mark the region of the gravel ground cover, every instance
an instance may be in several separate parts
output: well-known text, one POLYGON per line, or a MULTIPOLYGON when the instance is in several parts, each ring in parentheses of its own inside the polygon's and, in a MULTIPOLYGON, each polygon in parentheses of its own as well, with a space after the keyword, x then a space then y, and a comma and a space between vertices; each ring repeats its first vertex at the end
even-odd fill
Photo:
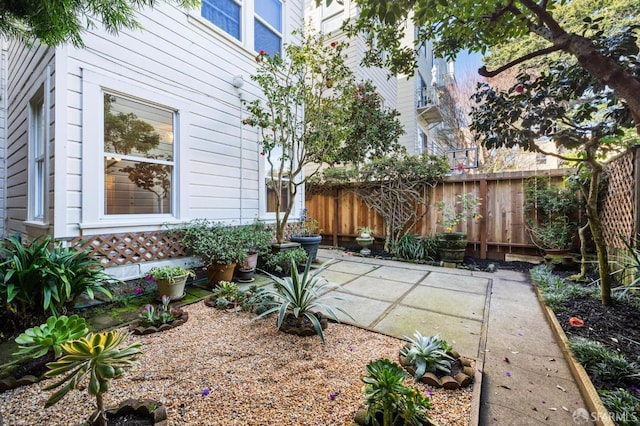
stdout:
MULTIPOLYGON (((122 378, 113 381, 105 399, 106 405, 114 405, 127 398, 148 398, 157 400, 167 405, 168 425, 350 425, 357 410, 364 407, 361 378, 369 361, 385 357, 397 362, 402 340, 342 324, 330 324, 325 333, 327 344, 323 346, 319 338, 291 336, 276 330, 274 317, 254 321, 250 313, 229 313, 210 308, 200 302, 184 308, 190 313, 188 322, 174 329, 145 336, 130 336, 127 340, 143 342, 143 354, 135 368, 127 371, 122 378)), ((41 390, 55 378, 0 394, 0 412, 7 425, 76 425, 86 419, 94 409, 95 399, 84 390, 71 392, 55 406, 43 409, 50 392, 41 390)), ((430 396, 433 406, 429 416, 440 425, 469 425, 473 386, 454 391, 433 389, 409 379, 408 384, 414 385, 430 396)))

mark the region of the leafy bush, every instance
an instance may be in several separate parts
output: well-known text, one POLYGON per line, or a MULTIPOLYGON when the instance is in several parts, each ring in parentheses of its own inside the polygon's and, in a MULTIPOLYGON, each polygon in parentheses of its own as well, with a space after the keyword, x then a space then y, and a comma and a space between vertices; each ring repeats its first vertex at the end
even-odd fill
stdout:
POLYGON ((397 240, 393 246, 393 254, 397 257, 408 260, 434 260, 437 255, 437 242, 436 238, 432 236, 424 237, 417 236, 413 234, 405 234, 397 240))
POLYGON ((59 358, 61 354, 61 345, 68 341, 78 339, 85 336, 89 332, 85 320, 74 314, 70 317, 64 316, 57 317, 52 316, 47 319, 46 323, 39 326, 27 329, 14 340, 20 345, 18 351, 13 354, 16 356, 27 356, 35 359, 45 355, 50 351, 54 352, 55 358, 59 358))
POLYGON ((205 265, 214 264, 229 264, 242 262, 247 256, 248 252, 247 241, 244 232, 241 228, 210 221, 205 219, 195 219, 182 225, 176 231, 182 236, 182 243, 190 254, 201 258, 205 265))
POLYGON ((297 249, 281 251, 275 254, 269 252, 263 255, 259 260, 261 269, 273 275, 290 274, 290 268, 292 264, 297 266, 306 262, 308 257, 307 252, 301 248, 295 248, 297 249))
POLYGON ((448 374, 451 372, 451 361, 455 361, 453 357, 447 354, 447 351, 452 349, 447 342, 439 338, 439 336, 423 336, 418 330, 414 333, 415 339, 404 337, 409 343, 402 348, 400 352, 402 356, 406 357, 406 362, 415 368, 414 378, 418 381, 425 373, 429 372, 435 374, 439 371, 448 374))
POLYGON ((387 359, 382 359, 368 363, 366 367, 368 374, 362 378, 365 385, 363 390, 367 407, 366 421, 370 424, 379 424, 377 417, 380 413, 382 417, 382 425, 387 426, 396 424, 415 425, 420 425, 427 421, 426 411, 431 407, 429 399, 422 396, 417 389, 404 385, 407 375, 401 367, 387 359))
POLYGON ((78 297, 85 292, 92 300, 96 291, 101 292, 111 299, 113 296, 105 286, 105 284, 116 279, 103 272, 104 266, 91 256, 90 251, 82 251, 56 244, 52 251, 48 248, 53 242, 50 236, 35 239, 29 246, 24 246, 19 236, 10 236, 0 249, 0 254, 3 259, 0 265, 0 300, 8 312, 21 318, 49 312, 55 316, 66 308, 74 305, 78 297))
MULTIPOLYGON (((280 329, 286 314, 293 314, 297 320, 298 326, 302 325, 303 318, 307 318, 313 325, 314 329, 324 344, 325 342, 322 327, 315 313, 324 310, 335 320, 340 322, 333 310, 335 309, 351 317, 343 308, 330 306, 323 301, 329 297, 323 296, 329 283, 320 275, 329 264, 328 261, 314 271, 310 272, 311 259, 307 262, 304 272, 301 276, 292 260, 291 271, 291 276, 282 278, 268 274, 274 282, 274 288, 262 288, 259 292, 263 299, 262 303, 272 307, 258 315, 259 318, 278 311, 277 329, 280 329)), ((331 298, 341 300, 335 297, 331 298)))

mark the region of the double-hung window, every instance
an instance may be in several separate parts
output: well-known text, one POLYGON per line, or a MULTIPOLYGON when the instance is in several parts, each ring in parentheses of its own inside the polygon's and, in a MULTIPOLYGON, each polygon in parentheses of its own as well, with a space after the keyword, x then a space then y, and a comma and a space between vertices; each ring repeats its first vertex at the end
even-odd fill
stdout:
POLYGON ((46 195, 46 142, 44 100, 41 95, 30 102, 29 127, 29 165, 30 169, 29 174, 29 219, 38 222, 44 222, 45 217, 46 195))
POLYGON ((277 54, 281 54, 282 40, 282 4, 281 0, 254 0, 254 50, 259 51, 263 50, 272 55, 277 54))
MULTIPOLYGON (((237 0, 202 0, 201 13, 203 17, 211 22, 215 25, 235 38, 241 41, 241 32, 242 28, 241 24, 242 8, 241 2, 237 0)), ((265 0, 256 0, 260 2, 265 0)))
POLYGON ((201 16, 221 30, 240 41, 245 48, 257 52, 263 51, 270 54, 281 54, 283 39, 283 0, 202 0, 201 11, 201 16))
POLYGON ((344 5, 339 3, 337 1, 333 1, 330 6, 326 6, 326 4, 323 0, 321 7, 322 19, 322 24, 321 28, 324 33, 329 33, 340 29, 341 26, 344 19, 344 5))
POLYGON ((113 93, 104 92, 104 128, 103 157, 104 179, 104 215, 129 215, 172 214, 175 164, 174 143, 176 112, 168 109, 113 93))

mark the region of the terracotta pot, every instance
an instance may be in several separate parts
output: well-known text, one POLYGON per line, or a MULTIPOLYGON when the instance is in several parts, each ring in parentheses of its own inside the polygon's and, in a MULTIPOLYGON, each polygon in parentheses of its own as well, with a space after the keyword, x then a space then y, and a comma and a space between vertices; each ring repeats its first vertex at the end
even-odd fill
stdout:
POLYGON ((206 273, 208 278, 208 283, 211 288, 216 287, 220 281, 230 281, 233 279, 233 275, 236 263, 230 264, 211 264, 207 265, 206 269, 206 273))
POLYGON ((170 297, 172 301, 182 299, 185 295, 185 291, 184 291, 187 278, 188 278, 188 273, 181 276, 173 277, 173 279, 157 279, 156 283, 158 288, 159 299, 161 299, 164 294, 170 297))
POLYGON ((240 268, 245 270, 254 269, 257 267, 258 257, 258 253, 252 252, 250 252, 245 260, 240 267, 240 268))

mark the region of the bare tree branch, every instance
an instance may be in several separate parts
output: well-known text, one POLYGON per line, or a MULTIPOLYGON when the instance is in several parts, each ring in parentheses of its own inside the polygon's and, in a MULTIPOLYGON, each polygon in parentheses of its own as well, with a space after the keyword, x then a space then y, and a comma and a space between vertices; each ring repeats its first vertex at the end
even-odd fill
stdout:
POLYGON ((553 46, 535 51, 514 60, 492 71, 487 70, 486 66, 481 67, 478 71, 479 75, 489 78, 494 77, 504 71, 535 57, 542 56, 552 52, 561 50, 565 47, 561 45, 553 45, 553 46))

